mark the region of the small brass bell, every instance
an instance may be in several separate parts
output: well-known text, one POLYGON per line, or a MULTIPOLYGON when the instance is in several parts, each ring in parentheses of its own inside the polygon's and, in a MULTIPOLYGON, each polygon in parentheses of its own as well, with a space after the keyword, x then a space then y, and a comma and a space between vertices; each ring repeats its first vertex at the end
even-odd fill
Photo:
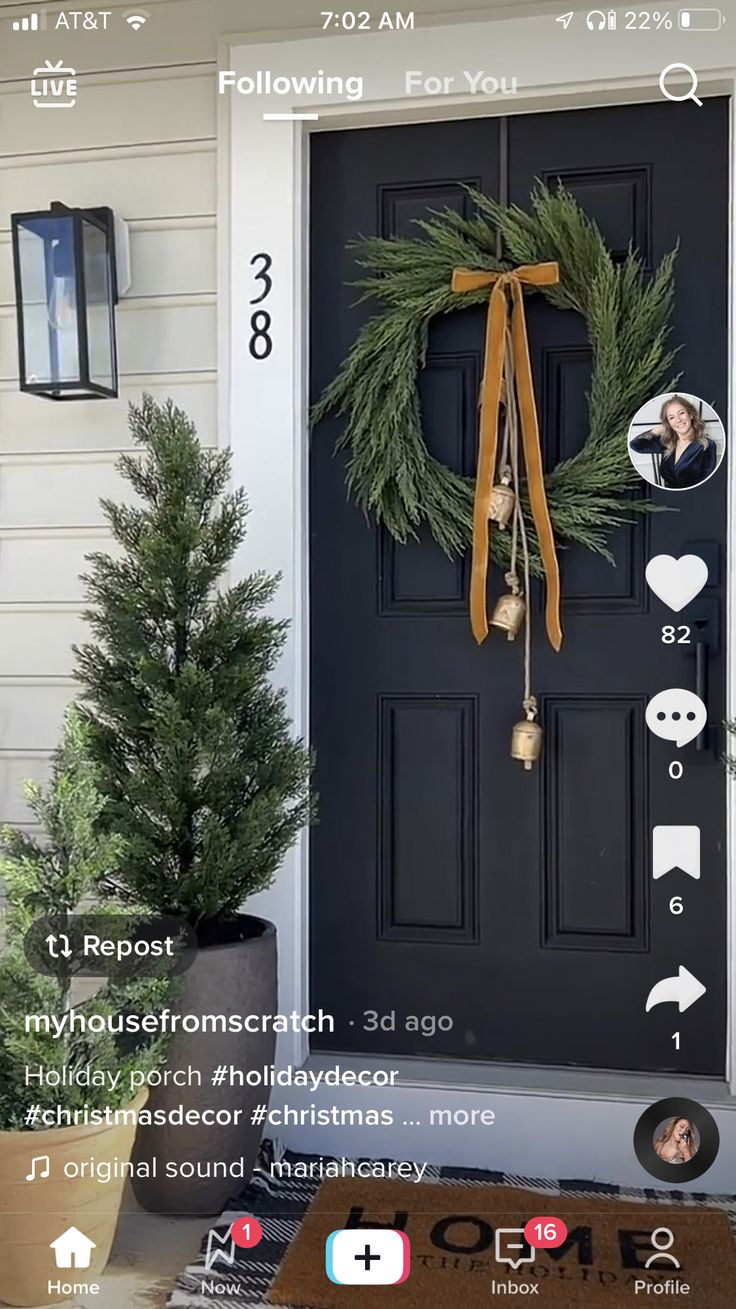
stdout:
POLYGON ((523 625, 525 614, 525 601, 521 594, 518 580, 515 574, 508 572, 505 576, 506 583, 510 586, 510 593, 499 597, 490 620, 490 625, 507 633, 507 640, 513 641, 523 625))
POLYGON ((525 770, 530 771, 541 754, 543 734, 541 726, 535 721, 537 708, 535 699, 531 697, 529 701, 524 702, 526 718, 514 725, 512 733, 511 757, 523 763, 525 770))
POLYGON ((511 470, 507 467, 502 470, 500 482, 494 485, 491 491, 488 514, 490 520, 498 525, 502 530, 507 527, 512 518, 516 500, 515 493, 511 486, 511 470))

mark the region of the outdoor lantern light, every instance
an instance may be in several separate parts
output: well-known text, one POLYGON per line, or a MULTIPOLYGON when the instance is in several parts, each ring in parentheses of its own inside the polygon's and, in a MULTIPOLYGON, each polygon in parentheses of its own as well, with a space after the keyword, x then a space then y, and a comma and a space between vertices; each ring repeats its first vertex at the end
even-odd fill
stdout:
POLYGON ((56 400, 115 398, 118 393, 115 312, 118 296, 129 289, 127 227, 110 209, 77 210, 55 201, 47 211, 11 215, 21 390, 56 400))

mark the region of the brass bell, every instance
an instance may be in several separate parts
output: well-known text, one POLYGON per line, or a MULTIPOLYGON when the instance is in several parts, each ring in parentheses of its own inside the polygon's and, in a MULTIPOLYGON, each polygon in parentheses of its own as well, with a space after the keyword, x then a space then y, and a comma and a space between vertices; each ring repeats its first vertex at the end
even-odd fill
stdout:
POLYGON ((507 639, 512 642, 520 630, 524 621, 525 613, 525 602, 520 590, 518 578, 514 572, 508 572, 505 576, 505 580, 510 589, 510 593, 500 597, 495 606, 490 621, 490 625, 507 633, 507 639))
POLYGON ((543 732, 541 726, 535 721, 536 709, 536 702, 532 696, 529 701, 525 701, 526 718, 514 725, 512 733, 511 757, 523 763, 525 770, 530 770, 541 755, 543 732))
POLYGON ((488 514, 490 520, 498 525, 502 530, 507 527, 512 518, 516 501, 515 493, 511 486, 511 470, 507 467, 502 470, 500 482, 494 485, 491 491, 488 514))
POLYGON ((513 592, 499 597, 490 620, 490 625, 507 633, 507 640, 513 641, 523 625, 525 614, 525 602, 523 596, 513 592))

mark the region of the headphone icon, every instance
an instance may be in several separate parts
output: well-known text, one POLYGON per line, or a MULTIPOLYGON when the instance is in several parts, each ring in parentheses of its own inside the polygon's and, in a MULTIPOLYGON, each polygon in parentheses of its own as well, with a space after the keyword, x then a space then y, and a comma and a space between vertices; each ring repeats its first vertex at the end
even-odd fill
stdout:
POLYGON ((594 10, 589 12, 587 16, 587 27, 591 30, 603 30, 606 26, 606 15, 601 11, 594 10))

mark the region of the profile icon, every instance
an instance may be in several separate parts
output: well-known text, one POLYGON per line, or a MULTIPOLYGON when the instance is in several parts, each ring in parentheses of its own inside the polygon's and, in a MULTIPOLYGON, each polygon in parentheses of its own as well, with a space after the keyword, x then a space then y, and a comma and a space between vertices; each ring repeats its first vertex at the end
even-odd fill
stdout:
POLYGON ((673 491, 689 490, 700 486, 710 478, 720 465, 725 449, 725 434, 722 422, 711 405, 697 396, 682 392, 672 392, 655 397, 637 411, 630 425, 628 436, 628 451, 633 464, 639 474, 652 485, 673 491))
POLYGON ((661 1227, 652 1231, 651 1243, 655 1251, 646 1261, 644 1268, 648 1269, 653 1265, 660 1268, 667 1260, 674 1268, 679 1270, 681 1266, 677 1258, 669 1252, 674 1242, 674 1235, 670 1228, 661 1227))

